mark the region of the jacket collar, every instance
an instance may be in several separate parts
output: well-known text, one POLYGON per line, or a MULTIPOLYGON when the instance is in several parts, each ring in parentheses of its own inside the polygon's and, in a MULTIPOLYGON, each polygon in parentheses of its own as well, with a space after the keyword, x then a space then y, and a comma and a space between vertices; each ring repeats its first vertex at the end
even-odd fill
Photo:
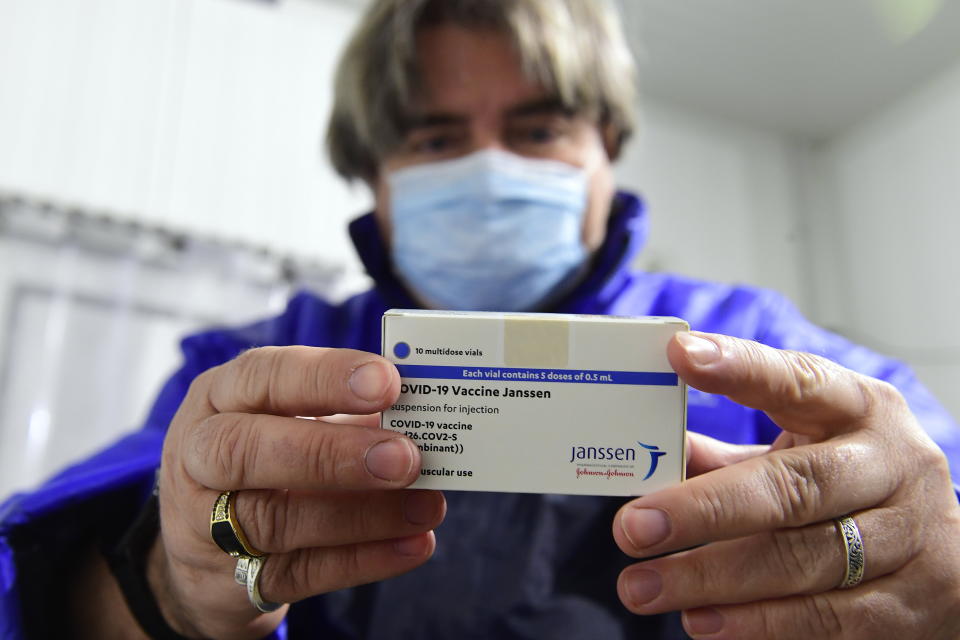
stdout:
MULTIPOLYGON (((588 275, 563 298, 554 305, 552 311, 578 313, 601 313, 611 304, 628 281, 630 264, 646 242, 648 224, 645 205, 637 195, 619 191, 614 198, 606 236, 603 244, 594 254, 588 275)), ((415 308, 419 306, 393 271, 386 245, 372 213, 368 213, 352 221, 349 226, 350 235, 367 272, 373 278, 376 288, 388 306, 402 308, 415 308)))

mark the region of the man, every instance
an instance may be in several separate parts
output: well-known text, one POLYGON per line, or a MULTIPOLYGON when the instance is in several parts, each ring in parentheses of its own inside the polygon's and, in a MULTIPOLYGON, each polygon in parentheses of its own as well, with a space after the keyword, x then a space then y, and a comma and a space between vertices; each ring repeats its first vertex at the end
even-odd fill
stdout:
POLYGON ((945 455, 917 423, 916 416, 958 463, 957 428, 906 369, 809 325, 781 298, 766 292, 628 271, 627 265, 643 236, 643 210, 636 197, 614 193, 611 164, 631 130, 631 66, 621 36, 605 4, 583 0, 382 0, 372 6, 342 60, 329 139, 334 164, 345 176, 363 178, 375 192, 376 213, 353 222, 351 232, 377 288, 335 307, 308 295, 297 296, 281 317, 238 330, 203 332, 184 341, 185 365, 164 388, 143 430, 6 507, 1 532, 5 575, 14 575, 2 606, 8 636, 29 629, 42 634, 58 572, 72 572, 66 597, 74 635, 133 637, 146 631, 158 637, 259 637, 284 628, 289 637, 561 637, 572 638, 681 637, 678 618, 646 615, 684 610, 682 625, 695 638, 956 637, 960 632, 960 514, 945 455), (397 371, 379 356, 379 316, 389 305, 680 315, 705 333, 678 334, 669 346, 670 362, 692 388, 689 426, 739 446, 692 434, 688 483, 629 502, 589 497, 407 491, 419 470, 419 450, 401 435, 376 429, 376 417, 400 392, 397 371), (159 460, 159 528, 149 506, 122 542, 159 460), (867 378, 809 352, 855 367, 867 378))

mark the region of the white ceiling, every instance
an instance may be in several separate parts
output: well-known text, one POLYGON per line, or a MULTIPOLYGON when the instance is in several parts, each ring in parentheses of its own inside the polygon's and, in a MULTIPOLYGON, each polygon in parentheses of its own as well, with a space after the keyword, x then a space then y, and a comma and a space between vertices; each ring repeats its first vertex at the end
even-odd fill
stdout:
POLYGON ((953 0, 619 0, 629 38, 640 58, 642 91, 651 96, 763 126, 817 138, 828 137, 960 63, 960 2, 953 0))

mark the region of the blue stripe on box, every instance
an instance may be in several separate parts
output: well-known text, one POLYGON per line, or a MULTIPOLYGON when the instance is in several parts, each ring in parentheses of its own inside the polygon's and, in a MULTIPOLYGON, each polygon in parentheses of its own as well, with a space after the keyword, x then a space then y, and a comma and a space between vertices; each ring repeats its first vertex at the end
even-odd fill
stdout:
POLYGON ((484 381, 535 382, 591 384, 611 384, 657 386, 678 386, 678 377, 676 373, 668 372, 603 371, 599 370, 565 369, 510 368, 502 367, 475 367, 397 364, 397 369, 403 378, 473 380, 484 381), (478 371, 480 375, 469 375, 478 371))

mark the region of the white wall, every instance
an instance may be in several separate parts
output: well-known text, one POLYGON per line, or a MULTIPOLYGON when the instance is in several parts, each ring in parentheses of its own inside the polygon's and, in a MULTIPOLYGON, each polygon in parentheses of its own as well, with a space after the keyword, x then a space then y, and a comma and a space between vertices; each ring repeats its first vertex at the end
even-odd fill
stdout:
POLYGON ((333 66, 359 8, 350 4, 289 0, 276 4, 223 0, 2 0, 0 10, 0 189, 81 205, 197 233, 269 246, 311 258, 340 262, 353 260, 342 223, 369 206, 363 190, 351 191, 335 176, 318 151, 330 102, 333 66))
POLYGON ((812 149, 806 188, 814 205, 810 211, 811 262, 818 267, 811 275, 817 318, 863 343, 909 361, 942 402, 960 418, 960 340, 953 326, 960 313, 960 252, 957 247, 960 236, 960 65, 923 88, 834 140, 812 149))
POLYGON ((802 306, 804 289, 798 269, 798 241, 794 167, 796 143, 785 135, 732 122, 727 119, 693 111, 649 97, 644 101, 642 123, 618 166, 619 184, 642 192, 648 204, 651 218, 651 240, 637 262, 643 269, 678 272, 710 280, 752 284, 777 289, 802 306))

